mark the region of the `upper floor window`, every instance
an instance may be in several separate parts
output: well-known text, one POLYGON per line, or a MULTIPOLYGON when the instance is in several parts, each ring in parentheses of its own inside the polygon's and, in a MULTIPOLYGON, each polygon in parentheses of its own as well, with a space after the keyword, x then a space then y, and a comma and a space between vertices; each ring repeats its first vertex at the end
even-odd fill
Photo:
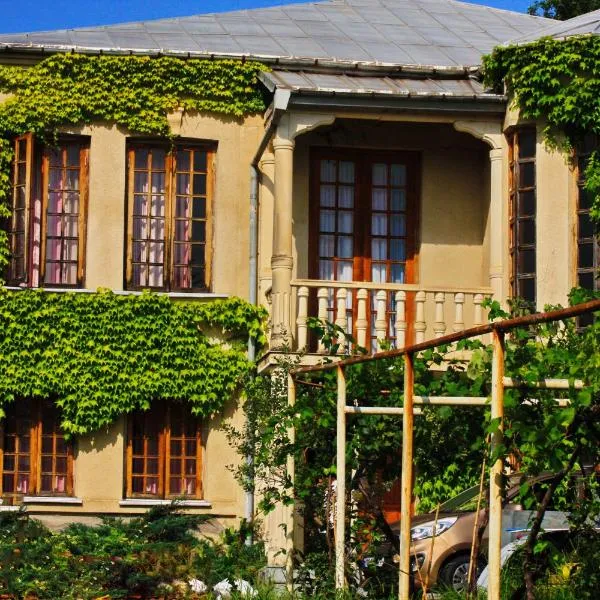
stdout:
POLYGON ((158 403, 147 411, 138 411, 128 416, 127 467, 126 492, 127 497, 164 498, 186 496, 197 499, 202 498, 202 451, 201 424, 199 420, 193 417, 183 405, 175 403, 158 403))
POLYGON ((131 289, 150 288, 175 291, 201 291, 210 289, 211 241, 211 191, 213 152, 205 146, 189 144, 179 144, 172 148, 156 144, 132 143, 128 149, 128 226, 127 287, 131 289))
POLYGON ((67 496, 73 494, 73 462, 72 447, 65 439, 59 427, 60 419, 55 407, 49 400, 25 400, 19 399, 6 408, 6 416, 0 423, 0 465, 2 469, 2 476, 0 484, 0 494, 11 495, 50 495, 67 496))
POLYGON ((74 287, 83 285, 84 271, 88 160, 89 142, 82 138, 65 138, 58 141, 56 145, 35 144, 30 134, 15 139, 15 156, 11 181, 12 214, 8 226, 9 248, 10 253, 7 279, 8 285, 74 287))
POLYGON ((536 128, 518 128, 509 135, 509 195, 510 253, 511 263, 510 280, 512 298, 519 297, 535 306, 536 299, 536 128))

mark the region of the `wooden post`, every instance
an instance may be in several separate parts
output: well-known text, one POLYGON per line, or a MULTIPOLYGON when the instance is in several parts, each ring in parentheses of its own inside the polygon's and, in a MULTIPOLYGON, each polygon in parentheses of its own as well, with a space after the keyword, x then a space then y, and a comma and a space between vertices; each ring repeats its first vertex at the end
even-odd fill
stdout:
POLYGON ((413 425, 414 419, 413 408, 414 380, 413 355, 408 353, 404 355, 404 402, 402 452, 401 495, 400 548, 399 579, 399 600, 409 600, 411 575, 410 568, 411 522, 412 489, 413 481, 413 425))
POLYGON ((346 400, 346 382, 343 367, 337 367, 337 442, 336 465, 336 495, 335 536, 335 580, 336 590, 343 590, 345 583, 344 568, 345 562, 345 506, 346 484, 346 463, 345 459, 346 441, 346 416, 345 412, 346 400))
POLYGON ((309 290, 307 286, 303 286, 298 289, 297 296, 297 300, 298 304, 297 309, 297 350, 305 350, 307 343, 307 328, 308 306, 308 302, 309 290))
MULTIPOLYGON (((500 600, 501 541, 502 533, 502 484, 503 462, 499 457, 493 464, 490 471, 490 512, 489 535, 488 564, 489 573, 488 588, 488 600, 500 600)), ((491 419, 500 419, 499 428, 491 435, 491 455, 501 445, 503 440, 502 423, 504 407, 503 403, 504 387, 503 381, 504 371, 504 333, 495 330, 492 333, 493 343, 492 376, 491 419)))

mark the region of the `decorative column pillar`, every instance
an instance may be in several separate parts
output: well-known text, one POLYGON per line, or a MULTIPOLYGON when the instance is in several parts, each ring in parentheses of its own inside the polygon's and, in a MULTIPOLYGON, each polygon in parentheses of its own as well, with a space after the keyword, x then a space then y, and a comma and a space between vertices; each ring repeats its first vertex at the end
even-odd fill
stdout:
POLYGON ((503 165, 503 150, 497 147, 490 150, 489 154, 490 158, 490 239, 489 276, 490 286, 493 291, 493 298, 502 303, 504 299, 503 288, 503 276, 504 253, 503 234, 505 229, 504 216, 504 193, 503 178, 504 174, 503 165))
POLYGON ((291 344, 292 338, 291 301, 291 284, 293 264, 292 247, 292 209, 293 187, 293 159, 294 141, 286 135, 281 135, 279 130, 273 142, 275 170, 273 216, 273 251, 271 260, 272 274, 272 314, 271 349, 291 344))
POLYGON ((258 266, 259 288, 258 292, 259 303, 270 307, 270 297, 267 299, 267 292, 270 293, 272 284, 271 262, 273 237, 274 193, 274 156, 271 152, 267 152, 263 156, 259 164, 261 175, 259 193, 259 214, 258 225, 259 229, 258 250, 258 266))

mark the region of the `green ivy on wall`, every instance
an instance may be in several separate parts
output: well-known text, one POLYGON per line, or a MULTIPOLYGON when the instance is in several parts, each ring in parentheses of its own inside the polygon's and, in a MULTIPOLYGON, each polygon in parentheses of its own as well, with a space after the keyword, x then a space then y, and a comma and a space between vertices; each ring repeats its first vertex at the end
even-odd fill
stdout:
MULTIPOLYGON (((142 56, 93 56, 77 54, 56 54, 31 67, 0 66, 0 93, 11 94, 0 106, 0 219, 10 215, 8 203, 12 154, 12 139, 17 135, 30 132, 43 138, 52 137, 61 126, 77 126, 98 122, 112 122, 137 134, 168 137, 170 133, 167 115, 180 107, 190 111, 212 112, 237 117, 259 113, 265 110, 265 100, 258 83, 258 74, 267 68, 260 63, 235 60, 184 59, 168 57, 153 58, 142 56)), ((0 229, 0 273, 7 262, 8 253, 6 233, 0 229)))
MULTIPOLYGON (((50 398, 61 408, 62 428, 69 434, 84 434, 110 424, 120 415, 136 409, 147 409, 153 399, 186 400, 195 415, 207 416, 218 412, 239 386, 244 375, 252 368, 245 351, 248 336, 263 344, 264 311, 238 299, 205 303, 173 302, 165 296, 150 294, 123 296, 109 292, 50 294, 39 291, 11 292, 0 288, 0 419, 7 404, 25 397, 50 398), (210 329, 229 338, 225 345, 206 336, 210 329)), ((266 67, 256 62, 133 56, 94 56, 58 53, 28 68, 0 65, 0 92, 8 95, 0 105, 0 219, 10 216, 10 179, 14 136, 26 133, 51 141, 60 128, 102 122, 114 123, 136 134, 171 137, 167 115, 178 109, 217 113, 235 118, 264 111, 266 103, 256 78, 266 67)), ((7 263, 8 249, 6 232, 0 226, 0 275, 7 263)))
MULTIPOLYGON (((559 40, 546 38, 530 44, 496 48, 491 55, 484 57, 485 82, 501 92, 503 84, 523 119, 541 121, 546 124, 545 137, 550 144, 570 154, 587 133, 600 134, 600 36, 583 36, 559 40)), ((585 174, 587 191, 594 197, 592 216, 596 221, 600 220, 600 155, 597 149, 589 159, 585 174)))
POLYGON ((136 409, 147 409, 152 401, 159 398, 186 401, 194 415, 209 416, 218 412, 239 387, 242 379, 252 367, 245 352, 249 333, 260 344, 264 342, 262 330, 264 310, 237 298, 207 302, 171 301, 168 296, 146 293, 139 295, 118 295, 108 291, 93 293, 47 293, 40 290, 8 291, 0 289, 0 418, 7 404, 28 397, 53 399, 61 409, 63 430, 70 434, 84 434, 110 424, 120 415, 136 409), (208 337, 211 331, 217 337, 226 337, 225 345, 208 337))

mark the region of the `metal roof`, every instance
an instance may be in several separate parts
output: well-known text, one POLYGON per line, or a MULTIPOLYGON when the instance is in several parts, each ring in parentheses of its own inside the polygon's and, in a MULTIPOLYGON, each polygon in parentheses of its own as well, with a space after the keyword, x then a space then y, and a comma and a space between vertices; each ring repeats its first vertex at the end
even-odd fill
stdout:
POLYGON ((264 73, 260 76, 266 86, 272 90, 276 88, 289 90, 297 94, 329 94, 359 96, 363 95, 388 97, 450 99, 464 100, 483 99, 504 101, 504 96, 486 93, 482 83, 470 78, 459 79, 420 77, 404 77, 356 76, 345 74, 310 73, 302 71, 287 71, 278 70, 268 73, 264 73))
POLYGON ((543 37, 550 37, 560 39, 580 35, 600 35, 600 10, 596 10, 564 21, 555 22, 546 28, 536 33, 531 33, 511 40, 509 44, 524 44, 536 41, 543 37))
POLYGON ((480 64, 481 56, 500 43, 520 35, 538 35, 548 24, 548 19, 452 0, 325 0, 320 2, 286 5, 277 7, 147 21, 99 27, 17 34, 0 34, 0 50, 47 52, 64 51, 157 54, 200 56, 248 57, 266 61, 300 65, 319 63, 361 66, 393 66, 416 65, 440 68, 472 67, 480 64))

